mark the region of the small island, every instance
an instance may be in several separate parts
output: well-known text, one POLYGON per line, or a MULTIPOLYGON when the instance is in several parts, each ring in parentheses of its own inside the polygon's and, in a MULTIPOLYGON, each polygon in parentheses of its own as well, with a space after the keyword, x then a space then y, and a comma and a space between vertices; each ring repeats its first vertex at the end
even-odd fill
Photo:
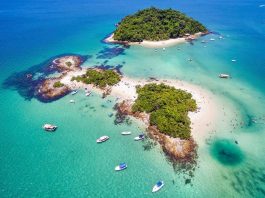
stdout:
POLYGON ((117 24, 117 28, 111 36, 104 41, 109 42, 127 44, 139 44, 143 46, 150 47, 164 47, 173 44, 184 42, 187 40, 193 40, 200 36, 208 33, 207 28, 199 22, 178 11, 171 9, 167 9, 163 10, 152 7, 150 8, 139 11, 135 14, 126 16, 121 22, 117 24))

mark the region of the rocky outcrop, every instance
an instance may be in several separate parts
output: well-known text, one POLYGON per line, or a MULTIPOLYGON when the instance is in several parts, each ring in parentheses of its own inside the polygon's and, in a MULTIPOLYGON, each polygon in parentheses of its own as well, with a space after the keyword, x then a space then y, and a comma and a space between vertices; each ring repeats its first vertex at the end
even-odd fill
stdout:
POLYGON ((63 56, 65 57, 58 58, 53 61, 53 63, 57 68, 60 72, 67 71, 71 71, 80 70, 81 68, 80 66, 82 62, 81 58, 78 56, 63 56))
POLYGON ((149 137, 153 139, 158 142, 161 146, 164 152, 174 161, 188 162, 192 162, 197 156, 197 145, 193 139, 192 138, 185 140, 186 139, 174 138, 169 136, 162 133, 158 130, 156 126, 151 126, 149 120, 149 114, 141 112, 132 112, 132 109, 133 101, 126 100, 118 104, 116 104, 115 108, 117 111, 115 123, 119 123, 123 122, 127 115, 129 115, 141 120, 147 125, 147 130, 149 137))

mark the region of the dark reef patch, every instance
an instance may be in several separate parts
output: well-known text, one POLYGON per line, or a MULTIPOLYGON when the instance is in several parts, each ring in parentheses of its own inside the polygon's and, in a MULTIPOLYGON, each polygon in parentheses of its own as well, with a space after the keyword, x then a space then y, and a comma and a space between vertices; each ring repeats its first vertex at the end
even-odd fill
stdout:
POLYGON ((120 74, 122 75, 121 68, 124 66, 120 64, 119 64, 115 66, 111 65, 103 64, 96 66, 93 67, 96 68, 104 70, 114 69, 115 70, 120 74))
POLYGON ((211 149, 210 151, 213 158, 214 158, 221 163, 228 166, 234 166, 240 164, 244 159, 244 155, 237 144, 234 143, 234 141, 232 141, 224 139, 219 139, 221 140, 217 140, 212 144, 211 149))
MULTIPOLYGON (((83 56, 75 54, 63 54, 56 56, 52 57, 45 61, 39 64, 30 67, 26 70, 18 72, 16 72, 12 74, 7 78, 6 78, 2 84, 3 89, 11 89, 16 91, 26 100, 30 100, 33 98, 35 98, 42 102, 52 102, 49 100, 43 100, 39 96, 38 91, 38 87, 43 83, 47 76, 54 74, 57 72, 61 72, 54 65, 53 61, 58 58, 60 58, 66 56, 76 56, 80 57, 81 61, 81 64, 91 57, 92 56, 83 56)), ((59 99, 60 98, 54 98, 52 101, 59 99)))
POLYGON ((122 46, 124 47, 116 46, 112 46, 114 47, 104 47, 104 49, 98 52, 98 53, 96 57, 98 59, 111 59, 120 55, 124 55, 124 51, 129 47, 122 46))

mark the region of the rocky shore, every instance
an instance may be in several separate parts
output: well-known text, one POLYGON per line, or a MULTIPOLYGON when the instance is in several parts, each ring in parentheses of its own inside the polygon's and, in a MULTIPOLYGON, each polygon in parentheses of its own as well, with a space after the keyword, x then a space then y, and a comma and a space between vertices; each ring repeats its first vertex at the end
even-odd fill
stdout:
POLYGON ((193 162, 197 155, 197 145, 193 139, 194 138, 186 139, 188 140, 178 138, 174 138, 167 135, 163 134, 154 126, 150 125, 149 114, 140 112, 132 112, 132 108, 133 102, 132 100, 124 100, 116 105, 115 108, 117 110, 116 119, 116 123, 120 123, 129 115, 141 120, 142 121, 146 124, 148 136, 152 139, 158 142, 161 146, 166 155, 173 161, 182 162, 193 162))

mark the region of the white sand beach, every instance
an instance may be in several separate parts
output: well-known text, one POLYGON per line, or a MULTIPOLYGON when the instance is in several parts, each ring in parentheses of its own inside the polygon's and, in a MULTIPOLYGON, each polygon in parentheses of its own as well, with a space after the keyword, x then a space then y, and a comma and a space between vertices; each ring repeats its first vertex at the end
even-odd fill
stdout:
MULTIPOLYGON (((125 43, 129 45, 137 45, 149 48, 161 48, 173 46, 179 44, 188 42, 187 41, 187 37, 183 37, 179 38, 171 39, 159 41, 149 41, 145 40, 141 42, 121 42, 119 43, 125 43)), ((115 40, 114 39, 114 34, 112 34, 107 38, 106 37, 105 42, 114 43, 118 43, 120 42, 115 40)), ((190 36, 194 39, 200 38, 199 37, 203 34, 201 33, 197 33, 193 35, 190 36)))
MULTIPOLYGON (((192 94, 193 98, 196 100, 198 108, 197 112, 190 112, 189 116, 191 120, 192 134, 196 141, 201 141, 205 140, 210 131, 214 130, 215 122, 218 117, 218 112, 221 112, 221 108, 218 104, 217 100, 214 95, 210 92, 204 89, 199 86, 188 83, 183 81, 167 79, 152 81, 145 79, 133 79, 126 77, 122 77, 121 81, 117 84, 113 86, 110 95, 116 97, 118 102, 125 100, 131 100, 133 101, 137 98, 136 87, 138 85, 142 86, 148 83, 163 83, 175 87, 175 88, 184 90, 192 94)), ((92 85, 87 85, 80 82, 71 81, 71 77, 83 74, 86 72, 86 69, 79 70, 81 71, 70 72, 61 79, 61 82, 67 85, 73 89, 86 88, 94 91, 98 93, 102 93, 104 91, 92 85)))

